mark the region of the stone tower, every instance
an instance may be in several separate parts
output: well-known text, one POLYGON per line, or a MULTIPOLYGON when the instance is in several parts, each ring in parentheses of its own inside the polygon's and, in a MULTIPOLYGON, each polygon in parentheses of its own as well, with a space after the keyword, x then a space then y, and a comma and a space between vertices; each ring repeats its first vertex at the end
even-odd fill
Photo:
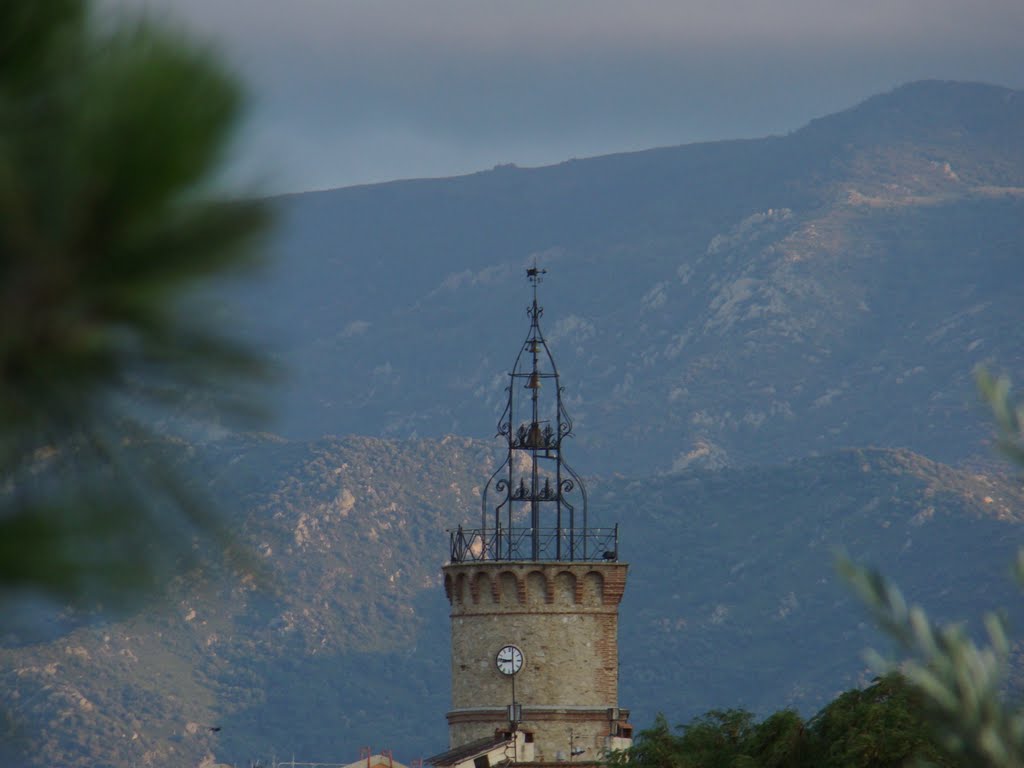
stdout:
POLYGON ((537 302, 537 287, 545 270, 527 269, 533 292, 529 331, 510 374, 507 403, 497 429, 507 448, 504 462, 490 478, 483 493, 480 528, 451 531, 450 562, 443 567, 445 590, 451 605, 452 707, 447 716, 451 748, 516 735, 526 746, 517 761, 598 760, 607 749, 629 746, 631 734, 627 711, 618 708, 618 608, 625 586, 628 565, 618 561, 618 527, 596 528, 589 525, 585 486, 563 457, 563 443, 572 433, 572 424, 563 406, 558 370, 540 328, 541 309, 537 302))

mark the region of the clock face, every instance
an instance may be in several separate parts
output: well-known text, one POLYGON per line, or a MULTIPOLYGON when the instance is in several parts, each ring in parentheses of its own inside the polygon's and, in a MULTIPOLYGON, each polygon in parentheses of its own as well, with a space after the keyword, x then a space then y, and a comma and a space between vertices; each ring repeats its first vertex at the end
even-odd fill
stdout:
POLYGON ((523 665, 524 661, 524 657, 522 651, 517 647, 513 645, 507 645, 500 649, 496 657, 496 664, 497 668, 502 674, 509 675, 514 675, 519 672, 523 665))

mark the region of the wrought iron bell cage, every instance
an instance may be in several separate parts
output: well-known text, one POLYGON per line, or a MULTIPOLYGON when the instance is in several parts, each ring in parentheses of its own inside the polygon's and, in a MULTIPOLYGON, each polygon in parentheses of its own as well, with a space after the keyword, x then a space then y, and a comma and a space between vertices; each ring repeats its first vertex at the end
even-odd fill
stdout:
POLYGON ((537 303, 537 289, 547 271, 533 266, 526 271, 534 297, 528 312, 531 326, 510 373, 505 409, 498 423, 497 435, 505 440, 507 448, 504 461, 490 477, 483 491, 480 529, 459 528, 451 533, 451 561, 460 562, 479 560, 558 561, 616 560, 618 556, 618 528, 593 528, 589 527, 586 488, 580 477, 563 458, 563 442, 572 435, 573 424, 563 404, 563 392, 556 364, 539 325, 543 310, 537 303))

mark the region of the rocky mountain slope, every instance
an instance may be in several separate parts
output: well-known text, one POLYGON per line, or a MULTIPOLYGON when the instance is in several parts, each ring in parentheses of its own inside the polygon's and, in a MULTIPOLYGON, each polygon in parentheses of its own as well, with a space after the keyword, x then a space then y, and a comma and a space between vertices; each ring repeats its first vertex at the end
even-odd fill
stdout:
POLYGON ((642 474, 690 465, 754 464, 861 445, 906 447, 949 462, 987 454, 970 371, 984 361, 1011 372, 1024 368, 1019 289, 1024 227, 1024 93, 972 83, 913 83, 783 136, 666 148, 527 169, 506 167, 458 178, 401 182, 292 196, 278 201, 282 216, 268 272, 244 285, 223 319, 276 352, 290 373, 275 431, 308 440, 327 432, 403 437, 486 433, 499 409, 507 371, 527 327, 522 267, 536 259, 550 271, 541 293, 545 327, 566 382, 569 407, 578 427, 574 452, 583 466, 642 474))
MULTIPOLYGON (((164 602, 129 617, 94 621, 45 643, 7 636, 0 652, 5 704, 20 722, 21 742, 4 739, 14 765, 195 765, 206 755, 239 765, 274 755, 314 761, 355 761, 360 747, 392 748, 404 763, 445 748, 449 689, 447 607, 438 573, 448 551, 445 529, 477 517, 479 486, 490 466, 493 444, 459 438, 407 441, 355 438, 294 442, 266 436, 234 439, 191 451, 182 464, 228 512, 239 539, 257 553, 265 570, 257 578, 232 576, 214 565, 170 585, 164 602)), ((680 720, 715 706, 744 706, 764 712, 788 704, 807 712, 869 675, 859 656, 866 645, 883 643, 833 571, 836 548, 883 569, 942 619, 976 619, 983 610, 1007 605, 1020 626, 1019 598, 1006 573, 1021 527, 1024 498, 1016 482, 944 466, 905 451, 853 450, 774 467, 689 471, 641 480, 591 478, 592 513, 597 522, 622 524, 622 555, 632 566, 621 618, 621 704, 632 708, 634 721, 645 726, 658 710, 680 720)))
POLYGON ((289 371, 275 435, 237 436, 181 448, 180 468, 221 507, 263 569, 240 576, 215 562, 174 582, 160 603, 128 616, 60 616, 46 638, 7 631, 0 641, 0 702, 14 723, 3 723, 2 758, 16 765, 189 765, 211 756, 240 765, 275 755, 345 763, 363 746, 392 747, 405 763, 445 747, 448 688, 447 610, 438 575, 448 550, 445 529, 474 519, 495 445, 450 434, 488 435, 500 408, 507 372, 527 328, 524 266, 536 259, 550 271, 541 289, 544 328, 558 362, 576 432, 567 453, 590 482, 593 520, 622 523, 622 556, 632 564, 621 624, 621 700, 642 727, 660 710, 679 721, 715 706, 798 707, 806 713, 869 674, 858 656, 865 645, 883 643, 833 572, 836 549, 880 567, 943 620, 975 620, 983 610, 1005 605, 1020 626, 1019 596, 1006 574, 1021 531, 1022 490, 990 461, 990 423, 977 405, 970 370, 981 361, 1012 372, 1024 368, 1019 286, 1024 239, 1024 93, 988 86, 932 82, 909 85, 780 137, 659 149, 530 169, 507 167, 459 178, 392 183, 282 198, 272 261, 263 273, 213 291, 223 322, 273 353, 289 371))

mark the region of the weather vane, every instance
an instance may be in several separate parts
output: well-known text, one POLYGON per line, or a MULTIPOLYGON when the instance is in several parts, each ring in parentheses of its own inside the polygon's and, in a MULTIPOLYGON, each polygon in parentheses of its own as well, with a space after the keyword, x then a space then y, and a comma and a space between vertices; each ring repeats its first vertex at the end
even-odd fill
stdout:
POLYGON ((539 317, 543 314, 543 310, 537 305, 537 287, 543 280, 543 276, 548 270, 539 268, 535 259, 532 267, 528 267, 526 271, 528 278, 533 290, 533 301, 532 306, 527 308, 527 312, 533 319, 535 324, 539 317))

